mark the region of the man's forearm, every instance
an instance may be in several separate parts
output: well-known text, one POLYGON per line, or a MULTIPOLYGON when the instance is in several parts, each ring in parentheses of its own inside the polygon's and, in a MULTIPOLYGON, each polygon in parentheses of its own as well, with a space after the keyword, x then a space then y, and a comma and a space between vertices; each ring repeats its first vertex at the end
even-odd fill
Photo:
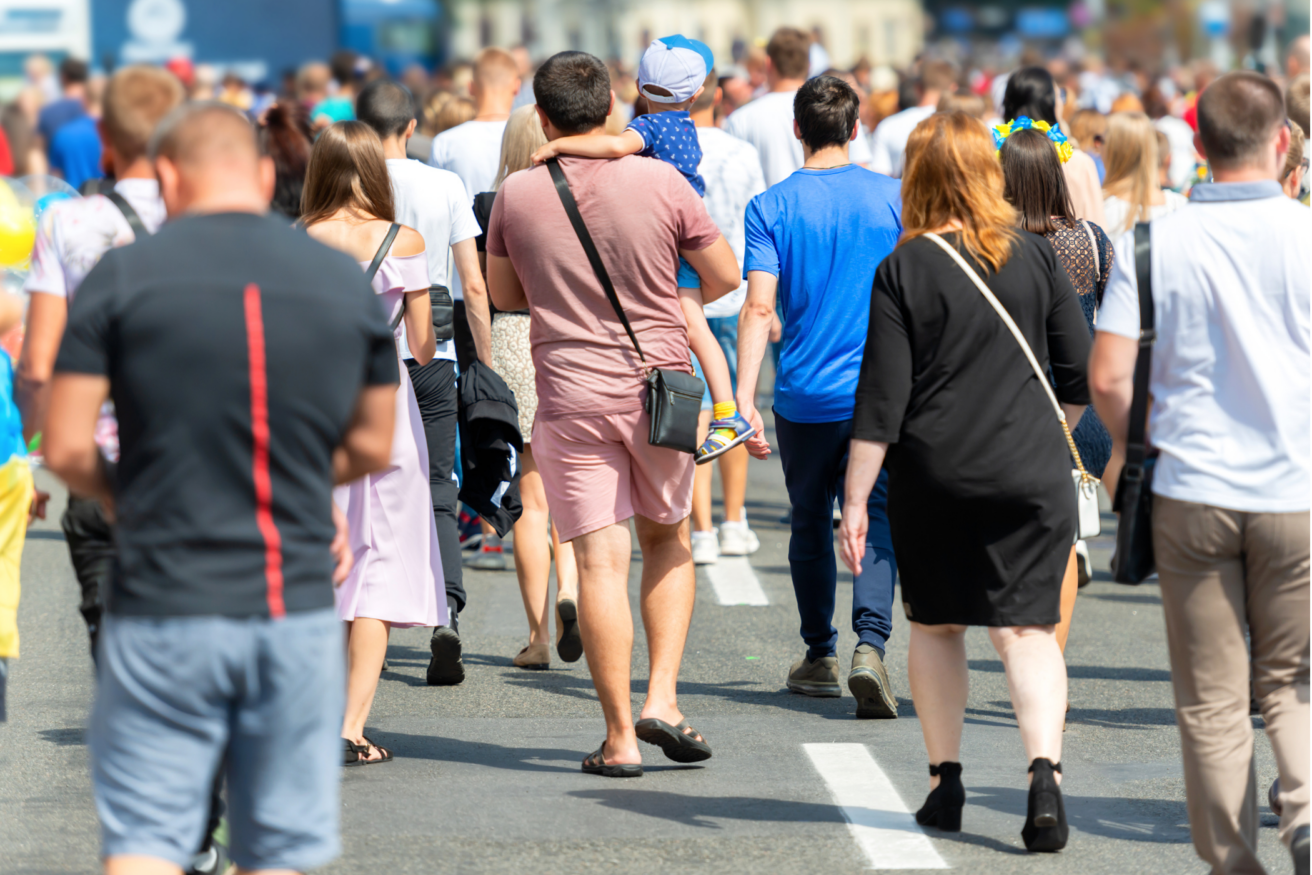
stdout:
POLYGON ((769 341, 769 335, 773 319, 773 311, 749 302, 740 311, 738 337, 738 397, 740 407, 745 400, 755 407, 755 398, 760 369, 769 341))
POLYGON ((478 360, 490 366, 492 362, 490 324, 491 320, 487 292, 481 288, 472 294, 467 286, 464 290, 465 313, 472 335, 478 360))
POLYGON ((19 409, 23 425, 23 436, 25 441, 30 442, 32 438, 43 430, 48 410, 50 397, 50 380, 38 379, 20 369, 15 371, 14 384, 15 401, 19 409))

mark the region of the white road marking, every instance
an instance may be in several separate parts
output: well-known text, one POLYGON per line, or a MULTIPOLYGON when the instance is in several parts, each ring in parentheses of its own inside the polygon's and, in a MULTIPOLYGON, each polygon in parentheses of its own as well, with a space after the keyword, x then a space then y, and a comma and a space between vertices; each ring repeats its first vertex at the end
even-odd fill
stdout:
POLYGON ((804 744, 803 748, 827 785, 835 802, 848 822, 849 831, 874 869, 943 869, 950 868, 937 852, 865 745, 832 743, 828 744, 804 744))
POLYGON ((704 566, 706 572, 721 605, 734 606, 767 606, 769 602, 746 557, 721 557, 716 564, 704 566))

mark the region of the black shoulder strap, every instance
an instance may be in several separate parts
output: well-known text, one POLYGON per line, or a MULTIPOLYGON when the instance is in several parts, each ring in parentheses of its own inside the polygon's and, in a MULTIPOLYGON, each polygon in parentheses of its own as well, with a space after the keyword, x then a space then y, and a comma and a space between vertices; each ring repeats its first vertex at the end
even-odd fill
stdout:
POLYGON ((581 215, 574 197, 557 159, 553 158, 546 162, 560 199, 595 273, 619 319, 644 364, 645 358, 627 317, 623 309, 604 265, 581 215))
POLYGON ((383 261, 387 255, 401 227, 399 223, 393 222, 389 228, 366 273, 366 279, 371 282, 380 268, 383 261))
POLYGON ((1156 339, 1154 302, 1151 279, 1151 232, 1149 223, 1138 223, 1135 227, 1135 260, 1137 277, 1141 327, 1138 356, 1133 377, 1133 393, 1127 437, 1126 467, 1142 467, 1146 456, 1146 433, 1149 399, 1149 386, 1153 343, 1156 339))
POLYGON ((100 193, 113 203, 122 214, 137 238, 142 238, 146 236, 150 236, 151 232, 147 229, 139 215, 127 200, 118 192, 112 189, 100 193))
MULTIPOLYGON (((383 261, 390 250, 399 231, 402 226, 394 221, 389 228, 366 273, 366 280, 371 283, 380 268, 383 261)), ((405 309, 403 300, 402 305, 396 316, 390 321, 390 327, 394 332, 404 316, 405 309)))

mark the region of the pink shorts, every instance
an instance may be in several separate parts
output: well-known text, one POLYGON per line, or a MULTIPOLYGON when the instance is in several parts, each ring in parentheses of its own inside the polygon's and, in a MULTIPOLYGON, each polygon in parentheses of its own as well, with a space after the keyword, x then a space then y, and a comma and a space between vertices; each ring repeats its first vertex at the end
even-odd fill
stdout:
POLYGON ((693 455, 648 444, 649 416, 644 410, 632 412, 555 420, 536 420, 532 435, 531 448, 542 477, 548 506, 563 542, 629 519, 636 514, 662 524, 679 523, 691 514, 694 462, 693 455))

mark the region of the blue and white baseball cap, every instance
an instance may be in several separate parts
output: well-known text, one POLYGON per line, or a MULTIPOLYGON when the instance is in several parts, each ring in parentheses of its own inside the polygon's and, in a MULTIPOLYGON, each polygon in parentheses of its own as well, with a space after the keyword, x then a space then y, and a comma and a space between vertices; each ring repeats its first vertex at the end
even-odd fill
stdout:
POLYGON ((713 56, 705 44, 678 34, 654 40, 641 58, 638 73, 639 90, 648 100, 659 103, 683 103, 691 99, 702 86, 714 63, 713 56), (671 95, 655 94, 648 91, 647 85, 653 85, 669 91, 671 95))

